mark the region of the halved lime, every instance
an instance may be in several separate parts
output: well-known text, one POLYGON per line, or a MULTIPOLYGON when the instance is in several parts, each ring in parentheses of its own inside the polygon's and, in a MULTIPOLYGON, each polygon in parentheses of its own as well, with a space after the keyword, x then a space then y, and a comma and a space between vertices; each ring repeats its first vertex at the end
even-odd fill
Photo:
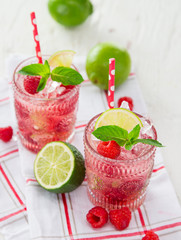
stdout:
POLYGON ((133 112, 123 108, 112 108, 114 109, 110 109, 102 113, 97 120, 95 124, 95 129, 97 129, 99 127, 109 125, 115 125, 125 129, 128 131, 132 130, 138 123, 142 128, 143 125, 139 117, 134 113, 133 112))
POLYGON ((37 155, 34 164, 34 173, 37 180, 40 185, 47 190, 56 193, 63 193, 72 191, 78 187, 82 182, 84 180, 85 174, 84 158, 77 148, 72 145, 68 143, 58 141, 49 143, 44 147, 41 150, 37 155))
POLYGON ((49 65, 52 67, 64 66, 65 67, 70 67, 72 63, 73 57, 75 53, 74 51, 70 50, 61 50, 63 51, 59 51, 50 56, 50 58, 48 60, 49 65))

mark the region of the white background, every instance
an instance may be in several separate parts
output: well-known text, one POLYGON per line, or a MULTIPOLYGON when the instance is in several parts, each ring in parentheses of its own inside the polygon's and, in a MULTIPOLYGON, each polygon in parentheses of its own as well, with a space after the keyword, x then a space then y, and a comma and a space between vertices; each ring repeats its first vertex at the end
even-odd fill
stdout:
POLYGON ((47 8, 47 1, 43 0, 0 0, 0 77, 3 77, 5 73, 5 60, 7 56, 13 53, 20 53, 28 55, 34 55, 35 53, 32 35, 32 27, 30 23, 30 12, 35 11, 36 13, 41 44, 42 54, 51 54, 58 50, 69 49, 75 50, 78 55, 86 55, 92 46, 100 42, 110 41, 129 50, 135 70, 145 101, 147 105, 149 114, 157 128, 159 140, 166 146, 162 151, 166 167, 169 173, 170 177, 181 203, 181 158, 180 154, 181 146, 181 106, 181 15, 181 0, 92 0, 94 7, 94 12, 85 23, 73 29, 67 29, 55 22, 51 17, 47 8))

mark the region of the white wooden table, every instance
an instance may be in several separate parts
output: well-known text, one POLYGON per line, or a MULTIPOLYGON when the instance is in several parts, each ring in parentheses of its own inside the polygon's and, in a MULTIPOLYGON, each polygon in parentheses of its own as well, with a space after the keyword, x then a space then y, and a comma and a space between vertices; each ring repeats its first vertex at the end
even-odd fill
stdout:
POLYGON ((141 89, 148 108, 149 114, 157 128, 159 139, 166 147, 162 149, 165 164, 178 197, 181 203, 181 179, 180 175, 181 169, 180 144, 181 128, 181 109, 180 105, 181 101, 181 45, 180 41, 181 37, 181 0, 151 0, 153 1, 145 0, 92 0, 94 7, 94 12, 85 23, 74 29, 66 29, 54 21, 49 14, 47 7, 47 1, 43 0, 33 0, 29 1, 19 0, 14 1, 10 0, 0 0, 0 31, 1 35, 0 40, 0 76, 3 77, 5 73, 5 60, 7 56, 13 53, 20 53, 30 55, 34 55, 34 43, 32 37, 32 28, 29 15, 32 10, 36 12, 42 52, 45 54, 50 54, 63 49, 73 49, 80 55, 86 55, 91 47, 99 42, 110 41, 118 45, 129 49, 141 89))

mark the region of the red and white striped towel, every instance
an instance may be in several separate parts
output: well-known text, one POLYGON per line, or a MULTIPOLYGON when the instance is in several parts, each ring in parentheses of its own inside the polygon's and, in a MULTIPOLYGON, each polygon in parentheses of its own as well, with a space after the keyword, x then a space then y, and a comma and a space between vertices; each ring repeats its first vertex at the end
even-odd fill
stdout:
MULTIPOLYGON (((38 185, 33 174, 33 163, 35 156, 19 144, 17 146, 16 136, 12 141, 7 144, 0 143, 0 232, 6 240, 26 240, 30 239, 43 240, 60 240, 69 239, 74 240, 78 239, 82 240, 115 239, 141 240, 145 230, 151 229, 157 233, 161 240, 181 240, 181 209, 163 163, 162 157, 159 150, 157 151, 154 168, 146 199, 143 205, 133 213, 131 223, 128 229, 121 231, 116 231, 110 223, 100 229, 92 229, 86 221, 86 214, 92 206, 87 197, 86 190, 86 179, 80 187, 71 193, 58 195, 47 192, 38 185)), ((96 114, 101 112, 107 109, 107 103, 106 94, 88 81, 81 85, 78 117, 76 127, 76 133, 73 143, 83 154, 83 134, 86 123, 96 114)), ((129 96, 133 98, 135 107, 134 110, 142 115, 146 115, 146 108, 138 85, 134 73, 129 78, 115 93, 115 103, 122 96, 129 96)), ((10 118, 10 104, 8 92, 3 90, 3 96, 0 90, 0 109, 2 118, 0 120, 1 125, 14 125, 14 117, 10 118)), ((8 62, 8 74, 11 76, 13 70, 20 58, 19 56, 12 56, 8 62)), ((85 58, 76 58, 75 64, 86 79, 85 68, 85 58)), ((6 89, 7 82, 1 81, 3 85, 6 89)))

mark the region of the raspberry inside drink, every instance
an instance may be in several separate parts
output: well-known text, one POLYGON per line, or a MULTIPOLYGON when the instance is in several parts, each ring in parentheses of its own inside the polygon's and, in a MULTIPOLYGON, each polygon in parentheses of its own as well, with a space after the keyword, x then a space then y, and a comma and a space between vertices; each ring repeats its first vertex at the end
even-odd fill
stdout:
MULTIPOLYGON (((120 147, 120 154, 114 159, 103 156, 98 152, 99 148, 100 140, 96 139, 92 134, 97 118, 101 115, 97 115, 89 122, 85 130, 84 142, 86 170, 88 185, 88 194, 89 198, 94 205, 101 206, 110 209, 118 209, 124 206, 126 206, 133 210, 139 207, 144 202, 147 187, 151 176, 153 167, 156 147, 154 146, 139 143, 133 146, 132 150, 127 150, 123 147, 120 147)), ((139 116, 143 124, 140 134, 140 138, 151 138, 155 140, 157 139, 156 131, 148 119, 139 116)))
POLYGON ((21 75, 16 73, 23 67, 32 63, 36 63, 36 58, 29 58, 18 65, 18 66, 15 70, 13 78, 14 100, 16 114, 19 132, 20 139, 23 145, 30 150, 34 152, 37 152, 44 146, 48 143, 54 141, 71 141, 74 134, 74 129, 76 118, 78 104, 79 90, 79 86, 64 86, 60 83, 54 82, 49 78, 47 82, 46 86, 43 90, 38 93, 35 93, 33 88, 27 84, 35 79, 35 85, 38 77, 21 75))

